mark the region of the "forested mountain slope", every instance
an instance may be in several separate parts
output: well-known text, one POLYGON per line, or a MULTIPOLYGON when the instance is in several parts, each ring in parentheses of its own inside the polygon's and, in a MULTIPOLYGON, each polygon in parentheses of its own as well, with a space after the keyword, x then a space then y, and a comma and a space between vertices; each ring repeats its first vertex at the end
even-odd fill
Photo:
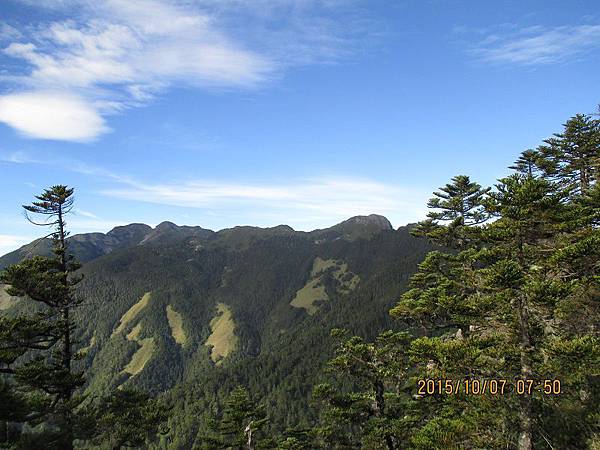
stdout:
MULTIPOLYGON (((153 229, 140 223, 117 228, 106 234, 77 235, 69 238, 70 250, 85 263, 81 270, 85 277, 78 287, 78 293, 85 301, 76 311, 84 324, 77 344, 86 354, 81 363, 90 368, 87 387, 88 393, 99 394, 121 386, 136 386, 157 394, 164 393, 173 406, 169 435, 165 439, 188 448, 194 441, 201 425, 200 415, 212 411, 236 385, 244 385, 265 404, 276 428, 307 425, 312 415, 309 401, 313 385, 318 381, 324 362, 331 357, 330 329, 342 327, 370 339, 383 330, 399 326, 389 320, 388 311, 403 291, 409 278, 430 247, 425 241, 412 237, 407 226, 395 231, 384 217, 374 216, 352 218, 331 228, 309 232, 297 232, 286 226, 270 228, 240 227, 214 232, 197 227, 179 227, 166 221, 153 229)), ((29 245, 0 259, 0 267, 47 248, 43 242, 35 248, 29 245)), ((8 304, 4 314, 18 312, 19 301, 8 304)))

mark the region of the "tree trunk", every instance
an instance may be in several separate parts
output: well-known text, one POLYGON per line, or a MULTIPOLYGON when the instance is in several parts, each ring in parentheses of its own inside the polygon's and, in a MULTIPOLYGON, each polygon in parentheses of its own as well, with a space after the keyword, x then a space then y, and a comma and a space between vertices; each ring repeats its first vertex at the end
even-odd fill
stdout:
MULTIPOLYGON (((530 352, 531 352, 531 338, 529 332, 529 322, 528 307, 526 298, 522 297, 519 302, 519 324, 521 336, 520 350, 521 376, 523 380, 532 380, 532 372, 530 352)), ((518 450, 532 450, 532 430, 533 426, 532 409, 532 398, 530 392, 524 392, 520 399, 520 408, 519 412, 520 426, 520 432, 518 440, 518 450)))
POLYGON ((252 428, 253 422, 252 420, 246 427, 245 429, 245 433, 247 438, 247 447, 246 445, 247 450, 254 450, 255 447, 253 439, 253 432, 252 428))
MULTIPOLYGON (((374 380, 375 400, 375 414, 377 417, 381 417, 384 415, 385 411, 384 386, 381 380, 374 380)), ((388 450, 395 450, 395 445, 392 437, 389 433, 385 433, 385 442, 388 450)))
POLYGON ((6 421, 0 421, 0 443, 7 443, 8 441, 8 425, 6 421))
MULTIPOLYGON (((63 304, 61 310, 63 322, 63 348, 61 364, 63 368, 70 374, 71 370, 72 350, 71 339, 70 313, 69 315, 70 302, 69 293, 63 300, 63 304)), ((64 440, 65 450, 72 450, 74 437, 73 433, 72 416, 69 403, 72 397, 73 391, 73 386, 67 383, 60 397, 63 402, 61 414, 64 428, 64 440)), ((68 289, 68 271, 66 255, 66 238, 65 234, 62 207, 59 205, 58 216, 59 238, 59 244, 61 268, 64 274, 64 284, 68 289)))

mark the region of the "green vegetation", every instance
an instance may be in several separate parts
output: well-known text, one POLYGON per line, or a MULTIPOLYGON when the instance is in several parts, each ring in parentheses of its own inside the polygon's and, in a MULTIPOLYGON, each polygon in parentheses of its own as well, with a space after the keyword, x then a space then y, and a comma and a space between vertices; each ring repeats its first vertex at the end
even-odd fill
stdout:
POLYGON ((143 324, 139 323, 134 327, 133 327, 127 336, 126 335, 127 340, 132 341, 137 341, 140 334, 142 330, 142 325, 143 324))
MULTIPOLYGON (((80 392, 85 383, 85 371, 75 367, 83 352, 75 352, 76 342, 75 333, 79 323, 75 315, 76 308, 83 304, 83 298, 75 291, 82 278, 81 274, 74 273, 81 267, 69 253, 65 218, 73 207, 73 189, 59 185, 45 190, 31 205, 23 207, 27 212, 44 217, 40 224, 27 215, 28 220, 35 225, 52 227, 52 256, 34 256, 7 267, 0 275, 4 300, 7 295, 22 298, 9 314, 0 316, 0 424, 2 447, 25 449, 48 449, 67 450, 87 441, 104 442, 100 430, 94 431, 89 425, 102 420, 104 412, 92 413, 94 402, 84 404, 85 397, 80 392)), ((138 442, 142 442, 153 433, 164 418, 156 413, 148 423, 141 440, 139 431, 123 430, 125 442, 135 435, 138 442)), ((145 395, 131 398, 130 407, 152 411, 156 408, 145 395)), ((95 332, 88 347, 94 346, 95 332)))
POLYGON ((132 355, 131 359, 124 368, 122 372, 132 375, 136 375, 141 372, 153 355, 155 348, 154 338, 140 338, 140 334, 142 331, 142 324, 138 323, 129 333, 126 337, 128 341, 133 341, 140 345, 140 348, 132 355))
POLYGON ((96 345, 96 335, 97 334, 93 333, 88 345, 81 348, 78 353, 84 355, 91 350, 94 345, 96 345))
POLYGON ((42 403, 43 407, 35 407, 27 419, 33 420, 34 416, 45 417, 49 425, 45 431, 26 435, 29 442, 46 442, 53 447, 68 449, 73 448, 74 432, 74 412, 79 402, 74 396, 75 390, 84 383, 83 374, 72 367, 76 356, 72 346, 74 325, 71 311, 82 302, 74 293, 74 288, 82 279, 72 274, 80 267, 67 252, 67 234, 65 216, 71 211, 73 204, 73 189, 58 185, 46 190, 30 205, 23 206, 27 213, 36 215, 35 219, 26 216, 31 223, 52 228, 52 257, 37 256, 7 268, 1 275, 1 281, 9 286, 7 294, 26 298, 37 304, 39 311, 36 315, 30 313, 2 319, 3 330, 0 337, 2 351, 0 358, 3 373, 9 375, 8 383, 14 383, 24 391, 27 399, 37 396, 35 403, 42 403), (40 351, 55 350, 43 358, 40 351), (41 216, 44 221, 36 224, 37 216, 41 216))
POLYGON ((147 446, 149 442, 157 441, 157 434, 163 434, 167 431, 163 425, 168 415, 168 409, 159 401, 152 399, 145 393, 134 389, 127 388, 115 392, 112 396, 103 398, 95 404, 85 410, 83 423, 87 427, 85 431, 90 442, 103 448, 117 449, 124 448, 142 448, 147 446))
POLYGON ((411 327, 413 336, 389 347, 389 338, 368 345, 355 337, 342 344, 331 363, 340 377, 350 372, 358 385, 366 376, 369 393, 350 391, 349 398, 327 386, 316 391, 333 411, 323 419, 325 434, 341 429, 334 437, 336 442, 350 442, 348 448, 355 448, 375 436, 375 445, 389 450, 406 447, 417 449, 446 448, 595 448, 599 443, 600 371, 600 338, 596 326, 600 322, 599 257, 600 184, 597 179, 600 150, 600 121, 580 115, 568 120, 563 132, 549 139, 537 149, 524 152, 512 168, 515 172, 499 180, 494 189, 483 188, 465 176, 457 176, 430 199, 430 217, 412 231, 447 249, 429 252, 399 303, 390 312, 411 327), (417 380, 427 379, 459 381, 505 379, 510 386, 503 395, 467 395, 464 390, 449 396, 446 385, 433 395, 415 395, 417 380), (376 422, 378 429, 362 422, 361 408, 371 409, 372 399, 383 420, 376 422), (377 399, 394 399, 393 408, 401 408, 387 417, 377 399), (400 353, 391 360, 380 364, 375 358, 393 356, 395 351, 400 353), (547 387, 560 382, 560 393, 547 387), (523 389, 530 381, 536 388, 523 389))
MULTIPOLYGON (((210 448, 337 449, 595 449, 600 445, 600 183, 600 122, 594 117, 579 115, 569 120, 561 131, 533 150, 526 150, 494 187, 483 187, 464 174, 455 177, 432 195, 427 220, 394 231, 384 218, 373 216, 353 218, 331 228, 303 234, 282 226, 269 229, 243 227, 217 232, 165 223, 152 230, 142 228, 136 245, 117 248, 89 260, 77 273, 83 280, 57 290, 56 299, 71 291, 87 301, 70 314, 73 342, 89 343, 81 360, 72 359, 72 374, 82 373, 72 391, 72 433, 76 447, 210 448), (504 395, 465 395, 465 380, 508 380, 504 395), (456 395, 446 394, 447 385, 433 393, 418 392, 423 378, 464 383, 456 395), (561 394, 544 393, 544 380, 560 380, 561 394), (516 385, 535 379, 539 389, 516 392, 516 385)), ((24 297, 0 314, 0 420, 21 426, 5 433, 12 444, 25 448, 26 435, 70 430, 51 402, 65 391, 45 392, 28 378, 34 371, 11 372, 37 360, 36 371, 61 353, 64 321, 51 322, 30 297, 57 272, 55 262, 34 257, 19 264, 28 276, 9 268, 2 280, 24 297)), ((65 371, 49 381, 74 381, 65 371)), ((100 249, 87 246, 88 256, 100 249)))
POLYGON ((311 272, 312 277, 322 276, 324 273, 329 271, 338 282, 339 284, 339 288, 343 291, 350 291, 355 289, 361 278, 356 274, 352 273, 348 268, 348 264, 342 261, 331 259, 324 260, 317 256, 313 264, 313 268, 311 272))
POLYGON ((327 259, 325 260, 320 257, 316 257, 313 263, 313 267, 311 271, 311 277, 315 277, 319 275, 323 272, 337 265, 336 261, 332 259, 327 259))
POLYGON ((253 402, 246 388, 239 386, 234 389, 228 397, 221 413, 208 419, 209 429, 205 435, 201 437, 200 449, 230 448, 247 448, 252 449, 273 448, 274 442, 264 431, 268 422, 264 409, 253 402))

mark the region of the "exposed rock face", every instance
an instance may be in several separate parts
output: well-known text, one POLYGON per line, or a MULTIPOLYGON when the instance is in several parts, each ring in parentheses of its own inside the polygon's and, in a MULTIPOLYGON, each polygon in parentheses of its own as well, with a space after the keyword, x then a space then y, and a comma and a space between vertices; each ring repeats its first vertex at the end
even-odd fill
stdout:
POLYGON ((362 225, 368 225, 376 227, 382 230, 392 230, 393 228, 391 224, 387 218, 383 216, 375 214, 372 214, 367 216, 356 216, 349 219, 345 222, 350 222, 362 225))
POLYGON ((320 242, 324 242, 342 239, 349 241, 353 241, 359 239, 369 239, 375 234, 394 230, 388 219, 380 215, 372 214, 367 216, 355 216, 332 227, 320 230, 316 230, 310 233, 312 236, 316 237, 315 241, 320 242))

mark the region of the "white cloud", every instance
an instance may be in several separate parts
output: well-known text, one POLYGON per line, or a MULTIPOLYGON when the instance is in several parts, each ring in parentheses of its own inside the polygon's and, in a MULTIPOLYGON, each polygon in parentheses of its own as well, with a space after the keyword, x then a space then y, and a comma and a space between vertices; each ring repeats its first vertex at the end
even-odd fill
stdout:
POLYGON ((509 33, 503 32, 488 33, 472 51, 480 59, 490 62, 525 65, 529 66, 564 62, 575 58, 587 52, 600 48, 600 25, 578 25, 576 26, 563 26, 552 28, 534 26, 510 31, 509 33))
MULTIPOLYGON (((26 64, 16 72, 3 76, 4 80, 25 91, 2 97, 4 107, 0 120, 30 137, 79 141, 92 139, 108 129, 103 124, 102 117, 131 107, 143 105, 173 85, 209 88, 251 88, 259 85, 290 65, 329 61, 341 56, 350 44, 340 24, 327 17, 330 12, 339 10, 344 2, 324 2, 300 0, 269 2, 258 0, 247 2, 202 0, 195 2, 183 0, 107 0, 100 2, 81 0, 44 0, 40 2, 21 1, 41 6, 56 8, 70 19, 39 23, 19 30, 6 24, 3 35, 11 42, 3 47, 4 54, 26 64), (56 107, 65 113, 55 117, 56 107), (281 21, 282 26, 273 26, 274 20, 281 21)), ((345 23, 349 29, 358 30, 357 22, 345 23)))
POLYGON ((34 91, 0 96, 0 121, 5 123, 29 137, 47 139, 78 141, 87 141, 94 138, 107 130, 103 119, 93 107, 84 100, 68 93, 56 92, 40 92, 34 91))

